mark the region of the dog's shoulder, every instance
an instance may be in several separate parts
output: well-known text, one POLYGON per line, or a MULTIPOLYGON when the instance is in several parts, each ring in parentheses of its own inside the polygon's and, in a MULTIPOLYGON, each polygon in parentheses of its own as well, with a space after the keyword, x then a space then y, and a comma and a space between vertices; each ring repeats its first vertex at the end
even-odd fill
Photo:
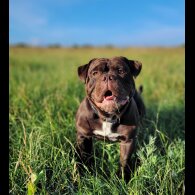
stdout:
POLYGON ((146 110, 145 105, 141 96, 142 90, 143 92, 143 86, 141 90, 139 90, 139 92, 136 90, 134 95, 133 98, 135 102, 138 109, 139 114, 142 119, 143 115, 144 117, 146 113, 146 110))
POLYGON ((138 123, 139 119, 139 113, 136 102, 135 102, 134 98, 132 98, 127 109, 123 114, 121 118, 121 124, 126 125, 131 125, 129 126, 135 125, 135 127, 138 123))
POLYGON ((92 114, 92 109, 87 98, 88 97, 85 97, 80 104, 76 114, 76 119, 80 118, 78 117, 83 117, 81 118, 85 117, 90 118, 92 114))

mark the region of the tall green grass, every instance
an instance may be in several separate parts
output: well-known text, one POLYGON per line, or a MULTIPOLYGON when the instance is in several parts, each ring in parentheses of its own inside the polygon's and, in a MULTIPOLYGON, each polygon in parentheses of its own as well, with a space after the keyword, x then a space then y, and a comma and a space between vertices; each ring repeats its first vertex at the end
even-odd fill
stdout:
POLYGON ((10 48, 10 113, 9 117, 10 121, 9 145, 10 157, 9 173, 10 185, 10 194, 33 194, 36 190, 36 194, 137 194, 184 194, 184 174, 185 166, 184 152, 185 148, 184 131, 185 126, 184 107, 184 48, 128 48, 124 49, 88 48, 81 49, 49 48, 10 48), (83 85, 77 77, 77 67, 86 63, 92 58, 99 57, 111 57, 113 56, 123 56, 141 61, 143 65, 142 71, 136 79, 136 86, 142 84, 144 88, 143 97, 147 110, 147 116, 139 130, 138 135, 137 150, 132 159, 136 167, 130 181, 126 184, 123 179, 119 179, 115 174, 118 165, 119 155, 119 144, 99 141, 94 141, 94 149, 93 153, 95 161, 93 172, 87 169, 82 177, 77 173, 74 149, 75 139, 75 113, 81 101, 85 94, 83 85))

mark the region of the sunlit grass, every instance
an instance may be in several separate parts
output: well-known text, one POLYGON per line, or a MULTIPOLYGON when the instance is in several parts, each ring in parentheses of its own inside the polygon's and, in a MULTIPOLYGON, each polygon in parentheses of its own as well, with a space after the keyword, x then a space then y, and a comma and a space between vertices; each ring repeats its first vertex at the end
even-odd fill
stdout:
POLYGON ((28 191, 32 193, 36 190, 38 194, 51 194, 55 193, 64 194, 138 194, 184 194, 184 120, 184 48, 135 48, 119 49, 115 48, 111 49, 99 48, 71 49, 22 48, 10 48, 10 151, 10 166, 9 173, 11 194, 24 194, 28 191), (135 59, 143 62, 143 68, 141 73, 136 79, 136 85, 138 86, 142 84, 144 88, 143 96, 147 109, 147 116, 144 122, 143 127, 139 129, 138 137, 137 152, 141 164, 135 170, 129 183, 127 184, 122 180, 118 179, 115 173, 117 168, 119 157, 119 145, 116 143, 104 143, 97 140, 94 144, 94 156, 95 160, 94 171, 90 173, 88 169, 82 178, 76 173, 74 152, 75 134, 75 114, 80 102, 84 96, 84 87, 77 77, 77 67, 86 63, 92 58, 99 57, 111 57, 113 56, 124 56, 130 59, 135 59))

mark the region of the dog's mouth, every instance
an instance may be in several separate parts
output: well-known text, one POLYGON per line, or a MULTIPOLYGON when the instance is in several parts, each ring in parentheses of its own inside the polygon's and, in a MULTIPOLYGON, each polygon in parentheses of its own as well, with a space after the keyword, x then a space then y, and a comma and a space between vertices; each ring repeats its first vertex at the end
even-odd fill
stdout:
POLYGON ((108 90, 107 90, 103 93, 102 98, 101 102, 95 101, 96 106, 100 108, 101 110, 106 112, 109 113, 114 113, 118 110, 119 112, 119 108, 120 110, 122 106, 126 105, 129 101, 129 96, 116 95, 116 94, 112 92, 114 91, 108 90))
POLYGON ((115 104, 119 104, 123 105, 127 103, 129 100, 129 96, 123 97, 125 98, 120 98, 114 95, 111 90, 107 90, 104 95, 103 98, 103 103, 115 102, 115 104))
POLYGON ((113 92, 109 90, 105 92, 104 99, 105 100, 109 101, 112 100, 116 99, 116 97, 111 93, 113 92))

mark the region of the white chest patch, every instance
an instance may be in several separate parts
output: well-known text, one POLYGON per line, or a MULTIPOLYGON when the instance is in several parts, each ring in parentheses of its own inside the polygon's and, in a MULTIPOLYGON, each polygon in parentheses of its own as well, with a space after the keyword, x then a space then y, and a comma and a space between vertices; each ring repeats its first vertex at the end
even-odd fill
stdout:
POLYGON ((112 127, 112 123, 108 122, 103 122, 102 126, 102 130, 94 130, 93 132, 95 135, 99 135, 104 137, 108 137, 109 139, 113 141, 117 140, 117 138, 121 135, 117 133, 113 133, 111 129, 112 127))

